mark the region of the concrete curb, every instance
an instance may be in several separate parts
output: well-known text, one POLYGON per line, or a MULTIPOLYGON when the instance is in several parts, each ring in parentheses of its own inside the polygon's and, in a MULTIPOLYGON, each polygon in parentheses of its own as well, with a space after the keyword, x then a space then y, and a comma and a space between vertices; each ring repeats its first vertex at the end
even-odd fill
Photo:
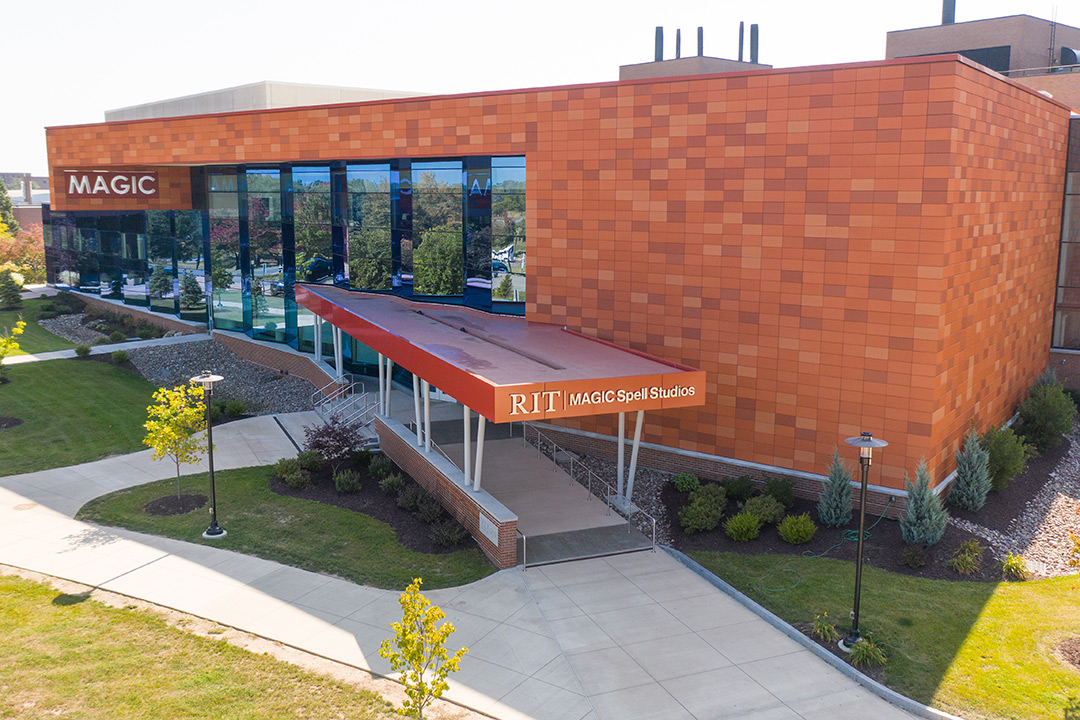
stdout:
POLYGON ((817 643, 771 612, 759 605, 750 598, 681 552, 666 546, 658 545, 665 551, 689 569, 718 589, 724 592, 790 638, 848 677, 883 699, 910 713, 929 720, 965 720, 960 717, 922 704, 895 691, 872 679, 838 657, 824 649, 817 643))

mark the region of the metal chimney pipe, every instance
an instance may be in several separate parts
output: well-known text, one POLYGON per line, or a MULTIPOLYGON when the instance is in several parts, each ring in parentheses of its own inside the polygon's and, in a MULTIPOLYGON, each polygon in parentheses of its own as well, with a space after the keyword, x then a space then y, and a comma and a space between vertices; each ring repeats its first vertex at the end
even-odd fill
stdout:
POLYGON ((675 55, 676 59, 681 58, 681 29, 677 29, 676 34, 676 42, 675 55))
POLYGON ((32 204, 32 182, 30 173, 25 173, 23 180, 23 195, 24 201, 28 204, 32 204))
POLYGON ((955 24, 955 20, 956 0, 943 0, 942 25, 948 25, 955 24))
POLYGON ((758 55, 759 35, 758 24, 751 24, 750 31, 750 62, 755 64, 758 63, 758 55))
POLYGON ((703 27, 699 26, 697 29, 697 44, 698 50, 697 55, 702 58, 703 54, 703 27))
POLYGON ((660 63, 663 59, 663 27, 658 26, 655 30, 655 61, 660 63))
POLYGON ((744 52, 744 22, 740 21, 739 26, 738 58, 738 62, 743 62, 744 52))

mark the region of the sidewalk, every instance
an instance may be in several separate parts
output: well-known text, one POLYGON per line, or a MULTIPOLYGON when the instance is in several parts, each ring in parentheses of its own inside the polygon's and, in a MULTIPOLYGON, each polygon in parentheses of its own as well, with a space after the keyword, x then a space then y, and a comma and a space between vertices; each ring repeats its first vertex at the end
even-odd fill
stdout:
MULTIPOLYGON (((458 628, 449 642, 471 648, 451 682, 448 698, 502 719, 583 720, 650 718, 749 718, 755 720, 876 718, 890 720, 912 717, 856 684, 671 557, 658 551, 499 572, 471 585, 426 593, 458 628)), ((148 451, 74 467, 0 478, 0 562, 106 589, 200 616, 383 675, 390 671, 376 650, 400 616, 396 591, 379 590, 209 546, 93 526, 70 517, 83 502, 103 492, 173 475, 168 463, 149 464, 148 451)), ((270 462, 296 452, 273 416, 264 416, 222 425, 214 466, 223 468, 270 462)), ((288 428, 304 424, 296 418, 281 416, 288 428)))
MULTIPOLYGON (((204 341, 210 339, 210 335, 203 333, 172 336, 174 337, 141 340, 134 340, 90 346, 90 355, 97 355, 108 354, 118 350, 129 350, 143 347, 164 346, 184 343, 204 341)), ((36 354, 15 355, 2 358, 2 365, 13 365, 33 362, 77 357, 75 349, 67 349, 36 354)))

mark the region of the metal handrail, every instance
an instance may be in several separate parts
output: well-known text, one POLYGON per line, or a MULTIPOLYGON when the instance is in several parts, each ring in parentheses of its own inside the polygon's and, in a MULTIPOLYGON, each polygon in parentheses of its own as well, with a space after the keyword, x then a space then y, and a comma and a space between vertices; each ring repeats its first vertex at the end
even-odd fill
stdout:
POLYGON ((522 571, 527 570, 527 537, 520 530, 516 530, 516 534, 522 538, 522 571))
POLYGON ((1042 67, 1024 68, 1002 71, 1000 74, 1010 78, 1023 77, 1031 75, 1041 76, 1041 75, 1065 73, 1080 72, 1080 64, 1062 65, 1042 67))
MULTIPOLYGON (((569 475, 572 481, 577 481, 588 489, 590 496, 596 497, 592 490, 593 479, 605 488, 603 499, 609 511, 613 508, 627 519, 627 532, 633 526, 632 515, 641 515, 651 524, 652 544, 655 549, 656 543, 656 519, 651 515, 640 509, 635 510, 631 499, 629 503, 630 510, 626 513, 611 503, 610 497, 616 495, 614 487, 584 464, 579 461, 577 467, 584 470, 588 482, 582 482, 574 472, 574 457, 571 453, 569 475)), ((525 433, 528 426, 536 435, 536 443, 538 458, 542 450, 541 445, 546 442, 551 448, 551 458, 553 462, 553 470, 561 467, 556 459, 559 447, 552 439, 545 435, 537 428, 523 423, 523 443, 526 442, 525 433)))
MULTIPOLYGON (((447 454, 433 439, 430 444, 450 463, 460 470, 462 470, 447 454)), ((419 434, 417 431, 415 421, 409 421, 408 426, 418 438, 419 434)), ((470 479, 466 477, 466 485, 470 484, 470 479)))

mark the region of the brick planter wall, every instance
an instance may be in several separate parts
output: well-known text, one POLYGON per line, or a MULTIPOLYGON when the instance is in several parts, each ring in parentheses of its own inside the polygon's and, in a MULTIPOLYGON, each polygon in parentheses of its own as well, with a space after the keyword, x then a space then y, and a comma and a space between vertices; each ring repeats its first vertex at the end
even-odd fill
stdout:
POLYGON ((186 334, 196 334, 205 332, 205 324, 189 322, 134 306, 126 305, 115 301, 107 300, 95 295, 78 293, 77 296, 91 306, 117 315, 128 316, 140 321, 171 331, 186 334))
MULTIPOLYGON (((716 458, 686 455, 675 451, 649 447, 642 444, 639 449, 638 467, 670 472, 690 472, 703 479, 721 479, 746 475, 751 477, 759 488, 772 478, 785 478, 794 481, 794 493, 803 499, 817 500, 821 493, 821 479, 804 475, 768 471, 759 467, 750 467, 716 458)), ((617 444, 614 437, 599 437, 566 430, 549 425, 538 425, 539 431, 560 447, 582 454, 613 461, 617 461, 617 444)), ((885 517, 896 519, 906 507, 906 495, 895 495, 876 491, 870 484, 867 496, 867 514, 879 514, 888 507, 885 517)), ((844 458, 855 482, 862 480, 857 458, 844 458)), ((629 468, 631 444, 628 440, 625 450, 625 467, 629 468)), ((853 507, 858 508, 859 490, 856 486, 853 490, 853 507)), ((871 482, 876 470, 871 466, 871 482)))
POLYGON ((322 388, 334 378, 320 367, 312 357, 297 353, 288 348, 283 347, 279 348, 269 344, 253 341, 241 335, 219 331, 215 331, 212 337, 242 359, 281 374, 301 377, 309 381, 316 388, 322 388))
POLYGON ((500 569, 514 567, 517 560, 517 517, 487 493, 463 487, 464 477, 459 469, 436 452, 428 455, 414 445, 413 436, 404 426, 391 419, 376 416, 374 425, 383 452, 438 500, 443 507, 469 531, 485 555, 500 569), (493 543, 480 529, 480 516, 483 516, 497 528, 498 544, 493 543))

